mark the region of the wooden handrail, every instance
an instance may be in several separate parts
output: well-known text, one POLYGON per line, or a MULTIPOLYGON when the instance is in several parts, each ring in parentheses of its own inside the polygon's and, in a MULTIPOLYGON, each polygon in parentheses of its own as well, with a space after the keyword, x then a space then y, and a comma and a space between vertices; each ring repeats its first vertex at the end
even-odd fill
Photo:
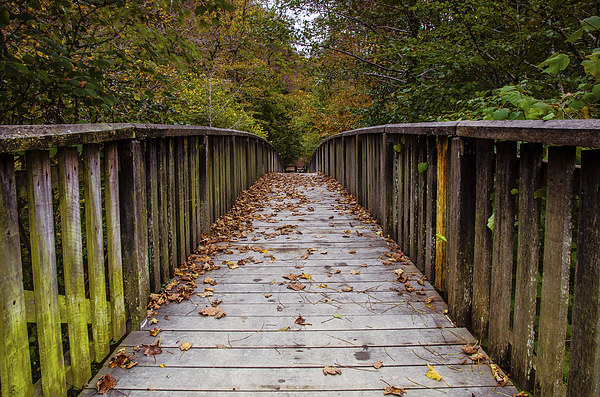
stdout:
POLYGON ((470 121, 384 125, 344 132, 327 138, 314 150, 309 169, 323 172, 336 178, 370 211, 437 288, 445 292, 449 307, 449 314, 459 326, 465 326, 489 342, 488 350, 494 360, 506 366, 517 384, 542 396, 576 396, 600 394, 600 273, 600 151, 600 120, 555 120, 549 121, 470 121), (568 384, 563 385, 563 362, 569 356, 568 384), (572 306, 568 303, 570 294, 574 296, 572 306), (574 281, 569 277, 576 266, 574 281), (573 332, 567 340, 567 329, 573 332), (576 261, 570 261, 576 251, 576 261))
POLYGON ((90 379, 92 361, 102 362, 110 351, 110 343, 120 340, 128 330, 138 329, 142 320, 153 313, 146 308, 150 292, 157 292, 172 276, 174 269, 182 265, 215 220, 232 206, 237 196, 263 174, 283 169, 273 146, 262 138, 245 132, 205 127, 131 124, 91 124, 87 125, 0 126, 0 284, 0 374, 3 396, 26 396, 41 393, 47 396, 65 396, 70 385, 79 388, 90 379), (28 332, 37 331, 39 367, 31 367, 28 332), (61 323, 68 324, 69 353, 64 357, 61 323), (32 373, 41 380, 33 384, 32 373), (92 330, 92 338, 87 337, 89 324, 92 330))

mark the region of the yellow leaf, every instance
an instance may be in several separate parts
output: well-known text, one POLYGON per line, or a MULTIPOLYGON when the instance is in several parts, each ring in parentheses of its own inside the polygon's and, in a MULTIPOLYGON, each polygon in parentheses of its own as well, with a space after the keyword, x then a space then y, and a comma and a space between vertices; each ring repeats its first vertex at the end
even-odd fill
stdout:
POLYGON ((159 367, 164 368, 165 368, 165 364, 160 364, 159 367))
POLYGON ((436 371, 432 365, 427 364, 427 366, 429 369, 429 370, 426 375, 429 378, 433 379, 437 381, 441 381, 442 379, 441 375, 436 371))

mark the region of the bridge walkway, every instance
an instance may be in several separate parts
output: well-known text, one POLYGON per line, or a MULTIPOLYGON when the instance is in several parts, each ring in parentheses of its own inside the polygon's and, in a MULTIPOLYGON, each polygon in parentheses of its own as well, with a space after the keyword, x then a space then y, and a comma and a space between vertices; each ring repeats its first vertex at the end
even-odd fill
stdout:
POLYGON ((178 275, 161 294, 153 295, 148 318, 140 330, 127 335, 115 352, 100 371, 83 392, 83 396, 96 395, 97 382, 108 388, 117 382, 107 395, 148 396, 261 396, 268 395, 313 396, 379 396, 385 393, 412 396, 511 396, 518 391, 510 384, 498 386, 484 352, 476 362, 461 350, 476 341, 466 329, 455 327, 445 314, 446 305, 437 292, 396 245, 382 236, 381 227, 332 179, 316 174, 268 174, 242 195, 236 206, 213 227, 213 232, 178 271, 178 275))

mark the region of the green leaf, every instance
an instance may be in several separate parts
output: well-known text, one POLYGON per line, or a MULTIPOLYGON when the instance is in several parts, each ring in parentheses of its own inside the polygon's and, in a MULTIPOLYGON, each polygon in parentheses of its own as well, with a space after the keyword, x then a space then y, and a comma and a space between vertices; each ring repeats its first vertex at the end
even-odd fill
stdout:
POLYGON ((436 239, 439 241, 447 242, 447 241, 446 237, 440 234, 436 234, 436 239))
POLYGON ((546 196, 546 189, 547 188, 543 187, 538 189, 534 192, 533 198, 534 196, 534 199, 541 198, 545 198, 546 196))
POLYGON ((566 42, 574 42, 582 38, 583 33, 584 29, 582 28, 581 28, 577 30, 567 38, 566 42))
POLYGON ((502 109, 498 109, 492 113, 492 116, 493 120, 504 120, 509 116, 510 112, 510 110, 506 108, 500 108, 502 109))
POLYGON ((0 27, 4 27, 8 25, 10 22, 10 14, 9 10, 4 7, 1 7, 0 10, 0 27))
POLYGON ((418 172, 421 173, 425 172, 426 171, 428 167, 428 163, 427 162, 423 162, 418 164, 418 172))
POLYGON ((584 19, 582 23, 582 27, 586 30, 590 31, 591 30, 600 30, 600 17, 596 16, 591 16, 591 17, 584 19))
POLYGON ((597 79, 600 79, 600 58, 597 56, 600 54, 599 52, 595 52, 589 56, 590 59, 585 60, 580 63, 584 66, 585 72, 597 79))
POLYGON ((555 118, 556 116, 554 112, 551 112, 549 113, 542 118, 544 120, 550 120, 555 118))
POLYGON ((393 146, 394 151, 399 152, 401 152, 402 148, 402 145, 401 144, 397 144, 393 146))
POLYGON ((597 97, 600 97, 600 84, 596 84, 592 89, 592 93, 597 97))
POLYGON ((511 195, 516 195, 518 194, 518 190, 517 188, 513 188, 511 191, 511 195))
POLYGON ((331 315, 335 318, 342 319, 342 316, 338 313, 334 313, 331 315))
POLYGON ((584 94, 582 98, 584 102, 588 104, 596 102, 598 99, 598 98, 595 94, 591 92, 588 92, 584 94))
POLYGON ((579 99, 574 99, 569 103, 568 107, 574 110, 580 110, 585 106, 585 102, 583 100, 579 99))
POLYGON ((487 227, 491 230, 493 231, 494 229, 494 212, 488 219, 487 223, 487 227))
POLYGON ((538 65, 538 69, 539 68, 547 67, 542 71, 554 75, 555 75, 566 68, 570 64, 570 59, 566 54, 556 53, 538 65))

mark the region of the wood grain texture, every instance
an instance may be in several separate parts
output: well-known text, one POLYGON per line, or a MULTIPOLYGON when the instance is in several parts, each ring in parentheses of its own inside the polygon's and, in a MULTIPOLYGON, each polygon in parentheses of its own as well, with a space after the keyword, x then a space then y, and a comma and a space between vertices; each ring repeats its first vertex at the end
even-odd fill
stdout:
POLYGON ((476 145, 476 174, 475 221, 474 228, 475 236, 474 240, 473 285, 472 329, 478 335, 483 338, 487 337, 490 305, 490 287, 492 252, 492 232, 488 226, 488 220, 493 213, 492 200, 494 181, 494 142, 490 140, 477 140, 476 145))
POLYGON ((535 391, 543 395, 562 395, 563 381, 563 366, 567 325, 572 233, 571 229, 573 194, 573 186, 575 163, 575 147, 549 147, 548 152, 548 169, 545 234, 544 243, 541 303, 539 325, 538 352, 535 385, 535 391))
POLYGON ((498 142, 496 146, 496 159, 494 197, 494 220, 491 283, 490 302, 494 302, 490 308, 489 333, 489 348, 491 357, 498 361, 503 365, 507 363, 509 350, 509 338, 508 334, 510 323, 513 259, 514 232, 515 214, 515 197, 511 192, 516 187, 517 164, 516 159, 516 142, 498 142))
POLYGON ((435 284, 438 289, 442 291, 446 290, 446 283, 445 279, 446 273, 446 245, 447 223, 447 171, 448 167, 447 162, 448 149, 449 143, 446 137, 438 136, 437 160, 436 219, 436 241, 435 284))
POLYGON ((45 396, 57 396, 66 394, 66 381, 61 336, 61 331, 58 307, 57 284, 57 273, 55 253, 55 241, 50 174, 50 161, 48 151, 31 151, 26 153, 26 162, 28 185, 28 199, 31 252, 37 328, 41 374, 44 380, 42 389, 45 396))
POLYGON ((90 344, 88 334, 88 307, 86 299, 83 258, 81 225, 79 183, 79 155, 76 148, 61 148, 58 153, 58 177, 60 204, 63 269, 65 288, 66 312, 68 324, 69 340, 69 348, 72 370, 72 384, 79 388, 91 378, 91 369, 90 344))
POLYGON ((161 289, 161 268, 160 259, 161 255, 160 236, 161 231, 159 217, 158 192, 158 167, 157 144, 156 140, 151 139, 146 141, 146 180, 145 184, 146 188, 148 214, 147 218, 148 222, 148 247, 150 286, 151 291, 156 292, 161 289))
POLYGON ((93 345, 96 362, 101 362, 110 351, 109 340, 109 310, 106 293, 103 238, 102 217, 101 182, 100 153, 98 145, 91 144, 85 146, 83 151, 84 165, 84 186, 86 227, 87 259, 92 322, 93 345))
POLYGON ((23 282, 18 220, 16 191, 14 169, 14 156, 1 154, 0 159, 0 206, 3 210, 0 214, 0 245, 2 252, 1 266, 3 274, 0 280, 0 376, 2 380, 2 395, 11 396, 27 396, 33 394, 29 349, 27 344, 22 342, 28 338, 23 287, 23 282))
POLYGON ((543 149, 541 145, 522 143, 520 149, 518 240, 513 331, 513 337, 511 353, 511 374, 522 387, 528 390, 533 390, 533 363, 535 336, 534 332, 538 278, 538 267, 540 256, 541 193, 542 185, 542 159, 543 149))
POLYGON ((429 280, 435 280, 435 266, 436 244, 436 232, 435 228, 436 218, 437 174, 437 142, 436 137, 427 137, 427 162, 428 166, 426 179, 425 210, 425 242, 424 273, 429 280))
POLYGON ((598 249, 600 242, 600 225, 598 217, 600 210, 600 150, 582 151, 581 170, 582 187, 580 196, 579 223, 577 262, 574 287, 575 293, 573 307, 572 333, 567 396, 571 397, 587 395, 600 395, 600 255, 598 249))
POLYGON ((458 326, 470 327, 471 321, 474 238, 475 203, 475 145, 472 140, 461 138, 452 138, 450 154, 449 171, 447 249, 447 282, 449 315, 458 326))

